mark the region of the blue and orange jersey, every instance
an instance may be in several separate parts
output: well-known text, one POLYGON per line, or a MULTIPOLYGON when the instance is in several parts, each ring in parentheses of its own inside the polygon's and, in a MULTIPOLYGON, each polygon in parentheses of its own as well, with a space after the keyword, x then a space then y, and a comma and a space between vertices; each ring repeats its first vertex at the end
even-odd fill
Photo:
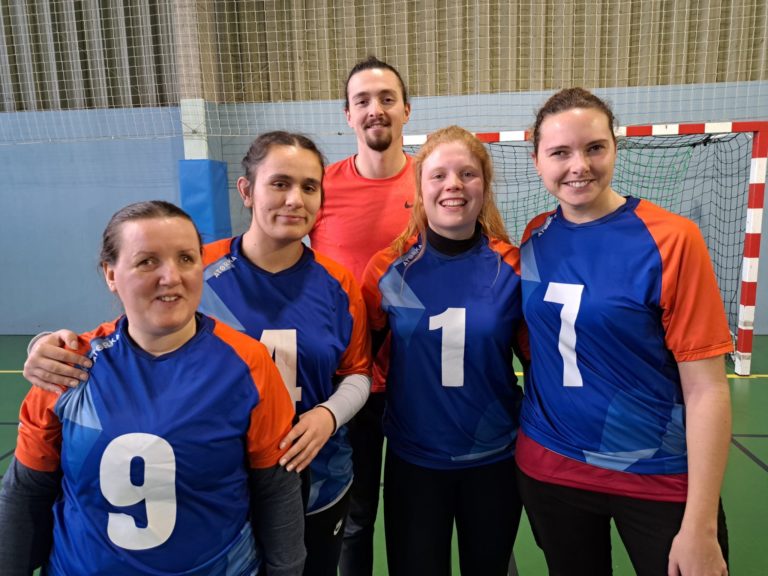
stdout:
POLYGON ((577 224, 566 221, 560 209, 539 216, 529 223, 521 246, 524 312, 529 329, 532 362, 528 375, 522 413, 518 463, 529 475, 565 485, 661 500, 685 500, 687 465, 684 406, 677 363, 715 357, 731 351, 731 340, 718 287, 704 240, 694 223, 644 200, 628 197, 626 203, 614 212, 592 222, 577 224), (555 453, 546 455, 537 447, 555 453))
MULTIPOLYGON (((306 247, 299 261, 290 268, 277 273, 270 273, 252 264, 242 252, 242 236, 210 243, 204 247, 205 283, 200 310, 261 341, 270 351, 300 414, 327 400, 335 392, 335 382, 346 375, 359 374, 371 377, 370 341, 364 305, 359 287, 349 271, 328 258, 306 247)), ((308 508, 310 512, 322 509, 333 503, 346 491, 352 480, 351 447, 347 441, 347 426, 340 426, 311 463, 312 486, 308 508)))
POLYGON ((196 335, 176 351, 155 357, 138 347, 130 338, 125 316, 80 336, 80 351, 94 362, 88 381, 57 396, 33 387, 22 404, 16 458, 27 467, 40 471, 63 470, 62 495, 54 506, 54 544, 48 567, 48 574, 158 574, 241 575, 254 573, 261 561, 249 523, 248 468, 275 467, 282 453, 277 445, 290 429, 295 410, 264 345, 200 314, 196 335))
POLYGON ((522 326, 521 291, 518 249, 508 244, 482 236, 474 247, 456 256, 443 255, 428 244, 420 258, 421 239, 412 237, 401 255, 391 248, 377 252, 365 270, 363 289, 372 330, 381 330, 388 324, 391 332, 390 366, 384 426, 389 448, 410 463, 429 468, 457 470, 513 457, 521 395, 512 366, 512 347, 522 326))

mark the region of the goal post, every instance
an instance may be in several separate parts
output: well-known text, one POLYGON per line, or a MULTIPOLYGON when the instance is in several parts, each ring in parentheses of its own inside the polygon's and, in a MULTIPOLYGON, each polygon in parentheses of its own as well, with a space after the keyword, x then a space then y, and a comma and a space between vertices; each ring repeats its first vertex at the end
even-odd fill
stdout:
MULTIPOLYGON (((618 153, 612 185, 618 192, 644 198, 696 222, 704 235, 717 277, 735 346, 733 355, 734 369, 739 376, 750 374, 768 150, 768 121, 623 126, 617 129, 618 153)), ((534 216, 555 207, 556 200, 544 190, 530 157, 532 151, 527 131, 477 132, 477 137, 486 144, 493 158, 495 176, 494 189, 499 207, 513 241, 519 241, 526 223, 534 216)), ((405 135, 404 150, 413 154, 426 139, 427 135, 405 135)))

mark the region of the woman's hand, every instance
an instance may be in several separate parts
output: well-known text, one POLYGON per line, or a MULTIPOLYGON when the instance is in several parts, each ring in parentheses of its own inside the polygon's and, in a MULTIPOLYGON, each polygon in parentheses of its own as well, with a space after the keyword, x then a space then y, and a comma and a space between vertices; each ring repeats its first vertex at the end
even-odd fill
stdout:
POLYGON ((336 427, 335 419, 331 411, 321 405, 316 407, 301 415, 299 421, 289 432, 279 445, 280 449, 291 446, 280 460, 280 465, 285 467, 289 471, 300 472, 308 466, 323 446, 334 432, 336 427))
POLYGON ((718 542, 716 532, 705 533, 697 530, 689 531, 682 530, 674 537, 669 557, 668 576, 728 576, 728 569, 718 542))
POLYGON ((74 332, 62 329, 39 338, 34 344, 24 365, 23 372, 24 377, 33 385, 48 391, 58 394, 62 394, 62 387, 76 387, 80 382, 88 380, 88 373, 74 365, 90 368, 92 364, 89 359, 73 351, 78 348, 78 337, 74 332))

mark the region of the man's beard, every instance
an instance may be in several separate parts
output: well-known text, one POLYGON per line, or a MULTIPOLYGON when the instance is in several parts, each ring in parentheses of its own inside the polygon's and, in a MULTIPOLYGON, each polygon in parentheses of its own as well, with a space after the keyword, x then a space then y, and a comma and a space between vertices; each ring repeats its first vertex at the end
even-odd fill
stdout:
POLYGON ((382 152, 387 150, 391 146, 392 142, 392 138, 391 133, 386 133, 377 138, 366 134, 365 139, 366 145, 371 149, 377 152, 382 152))

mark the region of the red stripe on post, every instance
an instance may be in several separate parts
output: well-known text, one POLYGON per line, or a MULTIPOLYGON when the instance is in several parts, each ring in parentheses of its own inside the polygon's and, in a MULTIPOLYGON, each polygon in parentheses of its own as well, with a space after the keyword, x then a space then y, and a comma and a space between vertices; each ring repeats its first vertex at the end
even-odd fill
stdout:
POLYGON ((755 306, 756 300, 756 292, 757 282, 741 282, 741 293, 740 304, 746 306, 755 306))
POLYGON ((750 330, 739 328, 737 334, 737 351, 745 353, 751 353, 753 348, 753 330, 750 330))
POLYGON ((653 130, 652 126, 628 126, 626 129, 626 136, 651 136, 653 130))
POLYGON ((765 184, 763 183, 756 184, 749 184, 748 208, 761 209, 764 207, 765 191, 765 184))
POLYGON ((768 131, 768 122, 762 121, 745 121, 740 122, 732 122, 732 132, 755 132, 768 131))
POLYGON ((500 137, 499 132, 492 132, 490 133, 476 133, 475 135, 481 142, 488 143, 492 143, 499 142, 500 137))
POLYGON ((753 233, 745 233, 744 252, 744 258, 758 258, 760 250, 760 241, 761 235, 753 233))
POLYGON ((701 123, 702 124, 679 124, 679 134, 703 134, 705 130, 705 124, 701 123))
POLYGON ((763 123, 767 125, 765 130, 755 133, 753 144, 752 158, 764 158, 768 157, 768 123, 763 123))

